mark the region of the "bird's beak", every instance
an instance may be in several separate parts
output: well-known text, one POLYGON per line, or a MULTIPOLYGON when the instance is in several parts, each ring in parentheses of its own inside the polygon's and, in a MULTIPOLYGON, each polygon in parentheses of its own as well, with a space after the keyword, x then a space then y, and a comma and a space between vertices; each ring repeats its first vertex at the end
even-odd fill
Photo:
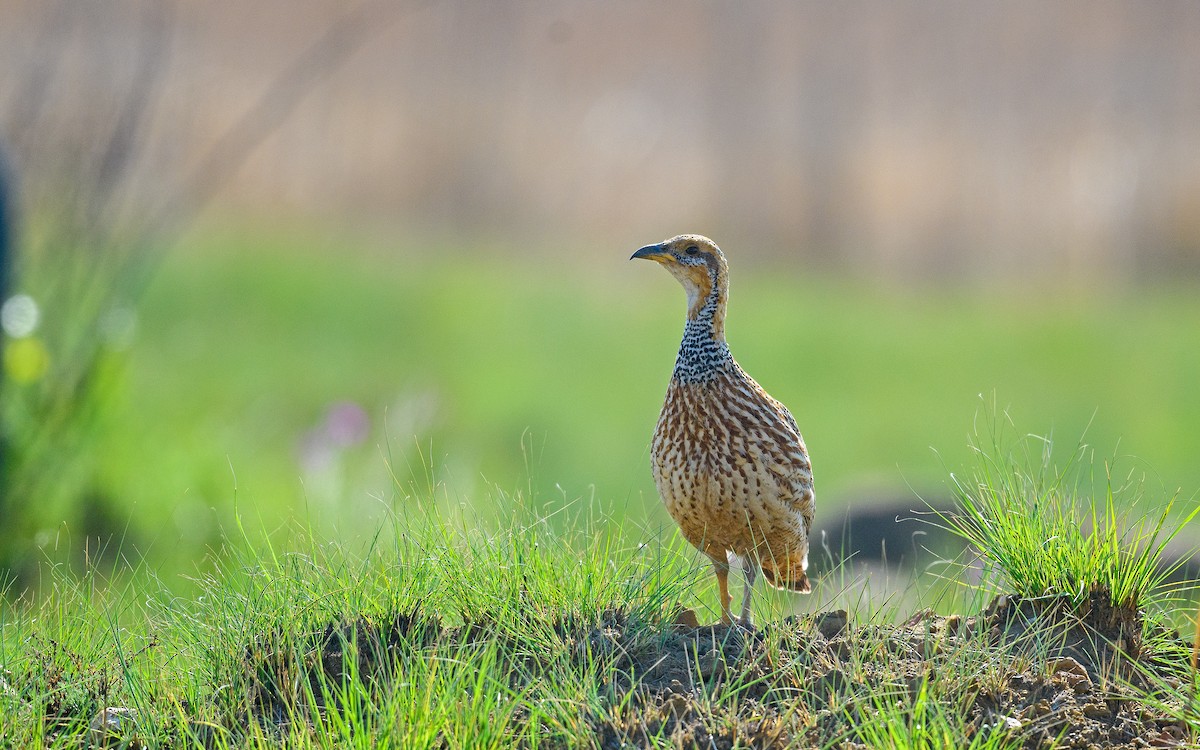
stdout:
POLYGON ((633 254, 630 259, 648 259, 660 262, 669 256, 669 254, 662 244, 655 244, 642 247, 633 254))

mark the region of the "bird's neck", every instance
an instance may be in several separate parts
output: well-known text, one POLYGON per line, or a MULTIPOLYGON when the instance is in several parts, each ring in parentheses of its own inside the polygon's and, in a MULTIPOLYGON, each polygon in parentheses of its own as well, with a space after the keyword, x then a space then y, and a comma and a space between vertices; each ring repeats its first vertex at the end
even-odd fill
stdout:
POLYGON ((712 283, 705 298, 689 299, 689 310, 684 332, 673 375, 674 379, 682 383, 699 383, 709 381, 719 372, 728 367, 733 360, 724 336, 724 324, 727 294, 724 284, 712 283))

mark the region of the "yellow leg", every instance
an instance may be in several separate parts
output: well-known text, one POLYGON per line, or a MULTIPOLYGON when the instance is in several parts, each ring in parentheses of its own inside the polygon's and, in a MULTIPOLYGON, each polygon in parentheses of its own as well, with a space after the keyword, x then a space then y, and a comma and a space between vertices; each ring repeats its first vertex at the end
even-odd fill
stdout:
POLYGON ((729 592, 728 586, 729 564, 727 560, 710 555, 712 560, 719 587, 719 593, 722 613, 721 622, 727 625, 733 623, 733 618, 731 610, 731 604, 732 598, 729 592))

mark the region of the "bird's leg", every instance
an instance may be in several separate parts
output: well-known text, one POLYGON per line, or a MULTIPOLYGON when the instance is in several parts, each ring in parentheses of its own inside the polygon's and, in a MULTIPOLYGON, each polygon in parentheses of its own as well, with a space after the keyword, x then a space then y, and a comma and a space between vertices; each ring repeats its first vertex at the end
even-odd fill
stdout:
POLYGON ((760 569, 758 561, 750 555, 743 558, 743 564, 745 579, 745 588, 741 616, 741 624, 747 626, 751 626, 751 602, 754 584, 759 573, 760 569))
POLYGON ((721 623, 728 625, 733 621, 731 606, 732 598, 728 589, 728 578, 730 565, 722 550, 721 557, 713 554, 708 555, 712 561, 719 588, 719 593, 722 612, 721 623))

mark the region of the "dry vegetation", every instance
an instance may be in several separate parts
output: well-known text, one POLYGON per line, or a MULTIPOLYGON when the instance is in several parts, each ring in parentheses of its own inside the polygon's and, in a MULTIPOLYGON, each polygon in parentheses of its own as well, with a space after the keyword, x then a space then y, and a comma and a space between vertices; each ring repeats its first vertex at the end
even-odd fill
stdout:
MULTIPOLYGON (((284 216, 291 212, 394 222, 408 230, 501 238, 515 248, 572 235, 584 247, 603 241, 631 247, 687 228, 771 254, 892 276, 1115 276, 1196 268, 1200 243, 1200 142, 1193 124, 1200 118, 1200 10, 1193 4, 1006 3, 949 12, 935 4, 824 5, 656 3, 532 3, 367 3, 371 37, 329 77, 313 83, 306 101, 241 170, 226 196, 228 208, 284 216)), ((187 164, 203 155, 303 50, 348 12, 344 4, 322 0, 269 0, 252 4, 222 1, 170 3, 162 88, 152 133, 170 163, 187 164)), ((95 5, 16 0, 0 10, 0 133, 29 113, 14 108, 15 95, 33 81, 58 120, 84 129, 131 81, 155 4, 136 0, 95 5)))

